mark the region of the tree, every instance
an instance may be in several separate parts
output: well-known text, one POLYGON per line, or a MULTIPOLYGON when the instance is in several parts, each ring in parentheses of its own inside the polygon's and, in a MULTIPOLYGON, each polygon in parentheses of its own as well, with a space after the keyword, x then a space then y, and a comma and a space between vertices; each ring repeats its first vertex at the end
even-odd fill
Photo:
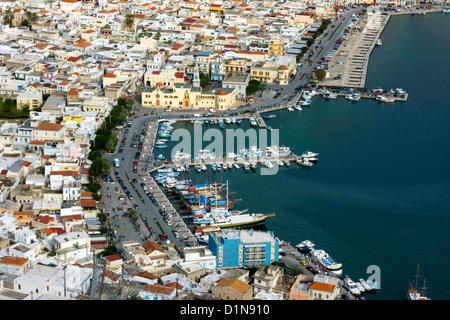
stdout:
POLYGON ((14 14, 9 8, 6 12, 6 15, 4 19, 4 23, 8 24, 11 28, 12 26, 12 22, 14 14))
POLYGON ((326 77, 326 71, 323 69, 320 68, 316 70, 315 74, 318 80, 321 81, 326 77))
POLYGON ((295 277, 301 274, 302 274, 302 272, 299 266, 295 265, 293 265, 289 267, 286 271, 287 275, 293 276, 295 277))
POLYGON ((130 107, 130 108, 134 106, 134 102, 135 103, 133 99, 129 98, 126 103, 126 105, 130 107))
POLYGON ((130 14, 128 14, 126 18, 124 24, 125 22, 125 26, 128 31, 131 31, 134 26, 135 22, 134 21, 134 15, 130 14))
POLYGON ((252 94, 261 91, 261 82, 257 80, 251 80, 250 79, 249 84, 246 89, 246 91, 248 94, 252 94))
POLYGON ((208 84, 210 81, 209 77, 204 74, 204 73, 200 71, 199 74, 200 79, 200 83, 201 87, 202 87, 208 84))

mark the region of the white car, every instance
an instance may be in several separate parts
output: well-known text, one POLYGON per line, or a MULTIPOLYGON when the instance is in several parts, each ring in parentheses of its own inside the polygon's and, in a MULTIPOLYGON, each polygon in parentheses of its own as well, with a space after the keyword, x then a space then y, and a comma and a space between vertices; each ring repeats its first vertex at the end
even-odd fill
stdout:
POLYGON ((212 109, 208 110, 212 113, 214 113, 218 111, 215 109, 212 109))

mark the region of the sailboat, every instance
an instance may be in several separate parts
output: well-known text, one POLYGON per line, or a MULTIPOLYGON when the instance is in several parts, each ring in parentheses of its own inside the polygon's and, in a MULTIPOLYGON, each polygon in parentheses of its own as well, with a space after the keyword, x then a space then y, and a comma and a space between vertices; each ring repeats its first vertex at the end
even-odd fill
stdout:
POLYGON ((419 290, 417 286, 418 277, 420 276, 419 273, 419 263, 417 266, 416 282, 415 286, 413 287, 411 283, 410 286, 410 287, 407 292, 407 296, 408 300, 431 300, 425 296, 425 292, 424 289, 426 288, 425 285, 425 281, 426 279, 424 277, 424 285, 421 289, 423 290, 421 291, 419 290))

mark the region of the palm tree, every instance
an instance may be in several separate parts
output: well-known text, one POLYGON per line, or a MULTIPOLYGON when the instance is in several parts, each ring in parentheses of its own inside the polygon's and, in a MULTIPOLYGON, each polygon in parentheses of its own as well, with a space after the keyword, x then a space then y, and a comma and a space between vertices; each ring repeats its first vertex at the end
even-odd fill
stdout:
POLYGON ((10 28, 12 26, 12 22, 14 14, 13 13, 9 8, 5 13, 6 13, 6 15, 4 21, 5 23, 9 24, 10 28))
POLYGON ((127 16, 125 20, 125 25, 128 31, 130 31, 134 26, 134 15, 131 14, 127 15, 127 16))
POLYGON ((27 11, 29 10, 25 11, 29 25, 30 25, 37 20, 37 14, 35 12, 27 11))

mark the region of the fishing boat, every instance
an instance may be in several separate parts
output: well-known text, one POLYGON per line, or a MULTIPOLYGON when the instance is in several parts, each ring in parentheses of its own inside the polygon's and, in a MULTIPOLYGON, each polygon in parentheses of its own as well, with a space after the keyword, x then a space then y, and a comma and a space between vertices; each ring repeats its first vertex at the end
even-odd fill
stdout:
POLYGON ((201 166, 195 166, 194 168, 197 172, 201 172, 202 171, 201 166))
POLYGON ((417 286, 418 278, 420 277, 419 272, 419 265, 417 265, 417 273, 415 277, 416 277, 416 282, 415 286, 412 286, 412 284, 410 284, 410 287, 407 292, 407 296, 408 300, 430 300, 430 299, 426 297, 424 290, 425 290, 425 278, 424 281, 424 285, 421 292, 417 286))
POLYGON ((232 169, 233 168, 233 164, 230 163, 227 165, 228 169, 232 169))
POLYGON ((286 167, 289 167, 290 166, 290 162, 288 160, 284 160, 284 163, 286 167))
POLYGON ((263 117, 268 119, 276 117, 276 115, 267 113, 266 112, 263 116, 263 117))
POLYGON ((302 159, 300 156, 297 160, 297 164, 307 167, 312 167, 313 165, 314 164, 306 159, 302 159))
POLYGON ((277 163, 279 167, 283 167, 284 166, 284 162, 280 160, 278 160, 277 163))
POLYGON ((330 272, 338 276, 342 275, 342 264, 335 262, 324 249, 313 249, 311 252, 311 259, 316 262, 319 266, 325 270, 325 271, 330 272))
POLYGON ((299 111, 303 110, 301 109, 303 108, 299 105, 295 105, 294 108, 299 111))
POLYGON ((395 101, 395 99, 389 96, 383 95, 378 95, 376 98, 376 100, 380 102, 391 103, 395 101))
POLYGON ((251 162, 250 165, 251 170, 252 169, 256 169, 257 167, 257 163, 255 162, 251 162))
POLYGON ((348 290, 351 294, 355 296, 359 296, 361 293, 357 287, 356 283, 354 282, 353 281, 350 277, 346 277, 343 282, 343 287, 348 290))
POLYGON ((248 162, 244 162, 243 164, 244 170, 248 171, 250 168, 250 164, 248 162))
POLYGON ((443 9, 443 13, 447 13, 446 14, 450 13, 450 9, 443 9))

